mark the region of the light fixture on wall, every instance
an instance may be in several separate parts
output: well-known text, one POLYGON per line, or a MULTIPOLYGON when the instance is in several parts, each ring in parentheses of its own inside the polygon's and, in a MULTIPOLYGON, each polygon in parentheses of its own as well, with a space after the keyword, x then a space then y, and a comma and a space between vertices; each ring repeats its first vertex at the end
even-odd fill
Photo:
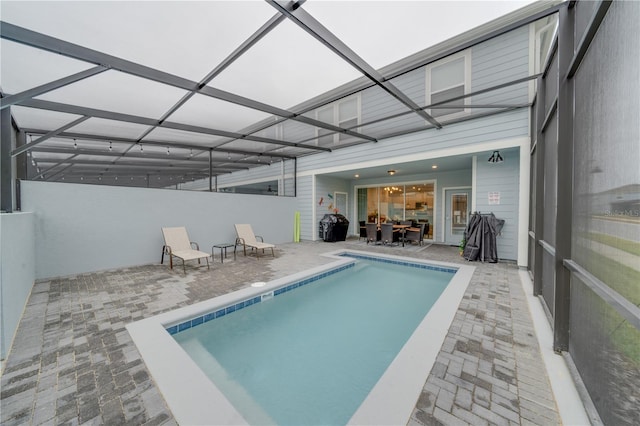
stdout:
POLYGON ((504 161, 503 157, 500 155, 499 151, 493 151, 492 155, 489 157, 488 162, 493 163, 500 163, 504 161))
POLYGON ((396 171, 394 170, 388 170, 387 173, 391 176, 395 175, 396 171))

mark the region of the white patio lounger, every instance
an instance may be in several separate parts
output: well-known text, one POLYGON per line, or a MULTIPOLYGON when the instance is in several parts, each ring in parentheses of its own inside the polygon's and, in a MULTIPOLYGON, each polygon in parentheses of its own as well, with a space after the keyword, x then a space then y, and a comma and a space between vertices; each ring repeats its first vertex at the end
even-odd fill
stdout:
POLYGON ((246 257, 246 246, 250 247, 252 250, 256 248, 256 257, 259 257, 259 249, 264 253, 264 249, 270 248, 274 257, 275 257, 274 249, 275 245, 264 242, 263 237, 255 235, 250 224, 234 224, 237 235, 236 241, 236 245, 243 245, 244 253, 246 257))
POLYGON ((190 241, 185 227, 169 227, 167 228, 162 228, 163 235, 165 244, 163 248, 161 263, 163 263, 164 255, 166 252, 169 256, 170 264, 170 268, 173 269, 173 256, 182 259, 183 269, 186 275, 185 261, 197 259, 200 265, 200 258, 206 258, 208 270, 210 268, 208 259, 211 254, 199 251, 199 247, 197 243, 190 241))

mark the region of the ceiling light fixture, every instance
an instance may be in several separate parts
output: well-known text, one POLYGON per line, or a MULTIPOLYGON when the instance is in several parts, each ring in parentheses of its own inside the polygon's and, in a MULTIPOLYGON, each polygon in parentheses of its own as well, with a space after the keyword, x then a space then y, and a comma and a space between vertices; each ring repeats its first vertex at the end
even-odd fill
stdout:
POLYGON ((355 174, 354 176, 355 178, 359 178, 361 176, 359 174, 355 174))
POLYGON ((503 157, 500 155, 499 151, 493 151, 492 155, 491 155, 487 161, 491 163, 500 163, 504 161, 503 157))
POLYGON ((396 171, 394 170, 388 170, 387 173, 391 176, 395 175, 396 171))
POLYGON ((432 165, 431 168, 433 169, 437 169, 438 167, 438 165, 432 165))

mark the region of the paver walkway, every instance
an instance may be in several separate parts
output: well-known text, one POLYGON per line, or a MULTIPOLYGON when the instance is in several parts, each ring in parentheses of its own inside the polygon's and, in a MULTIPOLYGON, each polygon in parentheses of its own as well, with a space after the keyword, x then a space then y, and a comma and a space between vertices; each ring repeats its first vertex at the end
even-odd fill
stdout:
MULTIPOLYGON (((1 425, 46 424, 172 425, 175 421, 148 372, 125 328, 128 323, 245 287, 254 281, 266 281, 328 262, 317 254, 346 247, 451 262, 463 262, 455 248, 434 245, 427 248, 370 246, 350 240, 342 243, 307 242, 281 245, 277 251, 278 258, 246 258, 241 255, 236 259, 213 264, 211 270, 188 268, 185 276, 179 268, 171 272, 166 265, 151 265, 42 281, 35 284, 0 380, 0 421, 1 425)), ((409 422, 413 425, 462 424, 547 425, 560 423, 515 265, 509 263, 489 264, 474 263, 476 270, 409 422)))

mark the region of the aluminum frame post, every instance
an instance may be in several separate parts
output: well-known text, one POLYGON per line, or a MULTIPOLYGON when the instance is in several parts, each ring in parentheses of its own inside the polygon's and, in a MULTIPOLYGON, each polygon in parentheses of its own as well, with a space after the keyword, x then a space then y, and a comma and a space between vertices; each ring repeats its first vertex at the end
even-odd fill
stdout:
POLYGON ((12 124, 11 107, 7 107, 0 111, 0 211, 11 213, 13 212, 13 166, 13 159, 11 154, 13 134, 12 124))
POLYGON ((211 149, 209 149, 209 192, 212 192, 213 188, 212 175, 213 177, 213 159, 212 154, 213 156, 213 150, 211 149))
POLYGON ((536 151, 536 173, 535 208, 535 226, 534 224, 535 236, 534 252, 535 260, 533 274, 533 293, 536 297, 541 295, 543 286, 542 278, 543 272, 543 248, 540 243, 543 235, 544 219, 543 206, 544 208, 544 176, 545 166, 544 162, 545 148, 545 136, 543 130, 543 125, 545 117, 545 81, 542 76, 537 79, 537 93, 536 106, 537 110, 536 119, 536 124, 537 140, 535 149, 536 151))
POLYGON ((570 292, 571 272, 563 265, 564 259, 571 259, 572 241, 573 181, 573 159, 574 137, 573 126, 574 82, 568 75, 574 52, 575 8, 565 8, 560 11, 558 37, 558 62, 559 66, 558 79, 558 137, 557 164, 563 167, 557 167, 556 218, 555 264, 555 288, 553 326, 554 340, 553 344, 554 350, 558 353, 569 350, 570 292))

